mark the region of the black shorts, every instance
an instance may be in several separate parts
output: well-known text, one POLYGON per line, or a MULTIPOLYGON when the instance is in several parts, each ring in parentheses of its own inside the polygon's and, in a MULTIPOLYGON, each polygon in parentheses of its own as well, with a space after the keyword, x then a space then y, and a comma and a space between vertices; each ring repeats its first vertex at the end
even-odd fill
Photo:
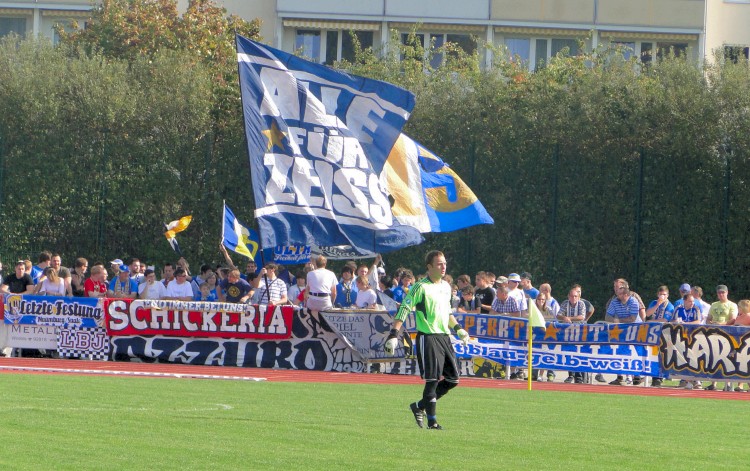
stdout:
POLYGON ((455 353, 449 335, 445 334, 425 334, 418 332, 416 339, 416 346, 417 358, 421 377, 426 381, 439 381, 442 377, 449 382, 458 382, 459 375, 459 371, 455 353))

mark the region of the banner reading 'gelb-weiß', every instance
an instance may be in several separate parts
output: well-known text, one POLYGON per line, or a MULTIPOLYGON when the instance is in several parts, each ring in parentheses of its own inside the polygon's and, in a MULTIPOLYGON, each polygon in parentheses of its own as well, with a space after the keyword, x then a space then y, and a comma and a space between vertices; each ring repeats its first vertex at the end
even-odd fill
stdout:
POLYGON ((416 228, 401 224, 393 215, 388 197, 380 177, 391 150, 414 105, 414 96, 409 92, 388 83, 350 75, 238 36, 237 47, 240 83, 257 218, 260 228, 261 244, 264 248, 293 245, 350 246, 373 252, 387 252, 420 243, 423 239, 416 228))

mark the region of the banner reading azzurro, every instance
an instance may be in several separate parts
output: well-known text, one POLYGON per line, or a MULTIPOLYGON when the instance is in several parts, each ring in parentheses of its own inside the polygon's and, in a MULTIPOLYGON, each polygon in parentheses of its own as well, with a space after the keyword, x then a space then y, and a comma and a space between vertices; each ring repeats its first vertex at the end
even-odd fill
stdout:
MULTIPOLYGON (((663 324, 655 323, 605 324, 601 323, 591 324, 571 324, 554 322, 547 324, 546 329, 538 327, 533 329, 533 344, 567 343, 590 344, 605 344, 658 345, 663 324)), ((488 339, 518 341, 527 341, 527 319, 493 315, 473 314, 457 314, 456 318, 472 337, 488 339)))
POLYGON ((260 228, 261 243, 264 248, 297 244, 330 246, 347 245, 373 252, 387 252, 420 243, 423 239, 417 229, 399 223, 394 217, 380 177, 389 153, 414 105, 414 97, 410 92, 384 82, 353 76, 237 36, 237 54, 245 124, 256 208, 255 214, 260 228))
POLYGON ((4 314, 4 324, 21 324, 58 327, 73 326, 81 328, 94 328, 101 325, 103 318, 103 309, 97 298, 42 296, 11 294, 4 294, 3 298, 4 314))

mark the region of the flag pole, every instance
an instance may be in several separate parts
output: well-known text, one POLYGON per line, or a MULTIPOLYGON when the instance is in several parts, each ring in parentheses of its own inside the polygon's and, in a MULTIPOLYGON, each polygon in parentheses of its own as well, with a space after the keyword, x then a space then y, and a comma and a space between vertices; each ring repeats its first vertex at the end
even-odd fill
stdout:
POLYGON ((532 354, 533 348, 532 346, 533 342, 533 330, 531 320, 527 324, 528 351, 527 353, 528 373, 528 390, 530 391, 532 390, 533 362, 533 358, 532 354))

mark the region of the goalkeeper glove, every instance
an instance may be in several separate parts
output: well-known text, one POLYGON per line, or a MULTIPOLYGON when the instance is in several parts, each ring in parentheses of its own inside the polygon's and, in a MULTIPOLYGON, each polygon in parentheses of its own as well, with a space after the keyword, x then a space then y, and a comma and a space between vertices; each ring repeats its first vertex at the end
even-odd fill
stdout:
POLYGON ((453 330, 456 335, 461 341, 464 346, 468 345, 469 340, 469 336, 468 332, 461 327, 460 324, 457 324, 453 326, 453 330))
POLYGON ((384 346, 384 350, 387 355, 393 355, 398 345, 398 335, 399 331, 396 329, 391 329, 384 346))

